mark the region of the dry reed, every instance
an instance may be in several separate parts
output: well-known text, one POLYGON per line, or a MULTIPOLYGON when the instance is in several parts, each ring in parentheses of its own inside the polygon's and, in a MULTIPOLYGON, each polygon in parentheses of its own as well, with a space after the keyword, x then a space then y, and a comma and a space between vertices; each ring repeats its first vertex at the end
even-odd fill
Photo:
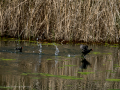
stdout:
POLYGON ((99 42, 101 41, 106 42, 106 41, 115 42, 119 42, 120 28, 120 0, 18 0, 1 0, 0 3, 0 35, 3 36, 8 36, 21 38, 28 39, 33 39, 38 37, 40 40, 44 40, 59 41, 59 40, 72 41, 99 42))

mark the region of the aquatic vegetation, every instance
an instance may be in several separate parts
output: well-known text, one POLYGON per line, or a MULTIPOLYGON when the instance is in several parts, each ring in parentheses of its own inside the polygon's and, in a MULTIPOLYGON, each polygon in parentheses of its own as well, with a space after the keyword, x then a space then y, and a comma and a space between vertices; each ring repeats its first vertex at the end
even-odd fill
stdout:
POLYGON ((14 41, 20 42, 21 41, 25 41, 23 40, 17 39, 14 41))
POLYGON ((111 44, 105 43, 104 47, 105 46, 109 46, 111 44))
POLYGON ((37 41, 36 41, 28 41, 30 42, 34 43, 32 42, 37 43, 37 41))
MULTIPOLYGON (((42 43, 42 45, 53 45, 53 44, 54 43, 42 43)), ((60 45, 61 44, 55 43, 54 44, 54 45, 60 45)))
POLYGON ((118 46, 109 46, 112 47, 120 47, 118 46))
POLYGON ((111 55, 113 53, 104 53, 102 54, 107 54, 111 55))
POLYGON ((52 89, 52 87, 49 87, 49 89, 52 89))
POLYGON ((30 74, 35 75, 39 75, 39 73, 27 73, 30 74))
POLYGON ((53 60, 51 59, 46 59, 49 60, 53 60))
POLYGON ((70 57, 66 56, 68 57, 64 57, 67 58, 72 58, 70 57))
POLYGON ((62 60, 57 60, 60 61, 64 61, 62 60))
POLYGON ((1 60, 8 61, 15 60, 17 59, 3 59, 1 60))
POLYGON ((80 79, 80 80, 84 78, 79 78, 72 76, 60 75, 55 75, 43 73, 39 73, 43 76, 45 76, 56 77, 60 78, 65 79, 77 80, 80 79))
POLYGON ((99 52, 94 52, 91 54, 102 54, 99 52))
POLYGON ((106 79, 106 81, 120 81, 120 79, 106 79))
POLYGON ((32 44, 30 45, 36 46, 39 44, 32 44))
POLYGON ((120 67, 118 64, 114 64, 114 67, 120 67))
POLYGON ((114 66, 115 67, 120 67, 120 66, 116 66, 118 65, 114 66))
POLYGON ((23 73, 20 75, 40 75, 40 73, 23 73))
POLYGON ((80 43, 76 43, 75 45, 80 45, 80 43))
POLYGON ((97 52, 93 52, 89 54, 107 54, 111 55, 113 53, 103 53, 97 52))
POLYGON ((5 41, 16 41, 16 38, 7 38, 5 37, 1 38, 0 36, 0 40, 5 41))
POLYGON ((28 73, 23 73, 20 75, 28 75, 28 73))
POLYGON ((77 78, 73 76, 60 76, 60 78, 67 79, 76 80, 80 79, 80 80, 84 78, 77 78))
POLYGON ((55 75, 44 73, 40 73, 40 75, 47 76, 55 76, 55 75))
POLYGON ((112 72, 112 70, 111 70, 107 70, 105 71, 112 72))
POLYGON ((73 66, 78 66, 76 65, 65 65, 63 66, 68 66, 72 67, 73 66))
POLYGON ((94 74, 94 72, 76 72, 82 74, 83 75, 94 74))
POLYGON ((113 44, 118 46, 120 44, 113 44))
POLYGON ((117 73, 115 72, 110 72, 113 73, 117 73))
POLYGON ((4 86, 0 86, 0 88, 7 89, 13 89, 13 87, 7 87, 9 86, 6 87, 4 86))

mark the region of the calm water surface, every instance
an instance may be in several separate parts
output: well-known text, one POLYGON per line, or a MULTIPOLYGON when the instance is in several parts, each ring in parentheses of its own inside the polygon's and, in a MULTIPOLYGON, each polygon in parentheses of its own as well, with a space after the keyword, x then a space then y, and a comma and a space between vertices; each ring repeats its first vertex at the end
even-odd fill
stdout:
POLYGON ((120 49, 118 45, 106 45, 108 46, 100 45, 89 45, 89 48, 92 48, 93 50, 90 54, 86 55, 86 60, 92 65, 90 65, 85 69, 81 70, 82 62, 81 56, 80 45, 56 45, 56 46, 52 44, 51 45, 47 44, 42 44, 41 43, 42 47, 40 47, 40 43, 19 42, 17 41, 0 41, 0 90, 120 90, 120 49), (20 47, 22 46, 24 51, 20 52, 15 50, 16 47, 20 47), (55 55, 56 52, 59 55, 55 55), (57 52, 56 48, 58 48, 57 52))

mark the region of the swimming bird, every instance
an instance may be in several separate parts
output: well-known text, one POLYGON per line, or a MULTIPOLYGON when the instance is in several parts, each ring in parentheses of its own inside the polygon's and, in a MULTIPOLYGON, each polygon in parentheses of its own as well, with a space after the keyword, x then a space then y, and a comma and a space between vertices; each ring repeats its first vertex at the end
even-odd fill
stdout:
POLYGON ((24 47, 19 47, 15 49, 18 50, 21 52, 22 52, 22 48, 24 47))
POLYGON ((88 46, 86 45, 80 45, 80 48, 82 51, 83 56, 87 55, 90 51, 93 51, 93 49, 88 49, 88 46))

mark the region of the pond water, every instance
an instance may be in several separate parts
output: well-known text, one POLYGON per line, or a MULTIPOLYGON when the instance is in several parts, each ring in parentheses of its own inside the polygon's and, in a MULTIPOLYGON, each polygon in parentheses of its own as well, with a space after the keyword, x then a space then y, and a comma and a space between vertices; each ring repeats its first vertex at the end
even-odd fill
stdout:
POLYGON ((18 42, 20 41, 0 41, 0 90, 120 90, 120 50, 119 45, 111 45, 107 44, 103 45, 89 45, 89 49, 90 48, 94 49, 87 55, 85 56, 86 60, 90 65, 87 66, 86 69, 80 69, 83 64, 81 57, 81 54, 80 45, 64 45, 49 43, 30 42, 24 41, 18 42), (22 53, 14 49, 17 47, 21 47, 22 46, 23 48, 22 53))

